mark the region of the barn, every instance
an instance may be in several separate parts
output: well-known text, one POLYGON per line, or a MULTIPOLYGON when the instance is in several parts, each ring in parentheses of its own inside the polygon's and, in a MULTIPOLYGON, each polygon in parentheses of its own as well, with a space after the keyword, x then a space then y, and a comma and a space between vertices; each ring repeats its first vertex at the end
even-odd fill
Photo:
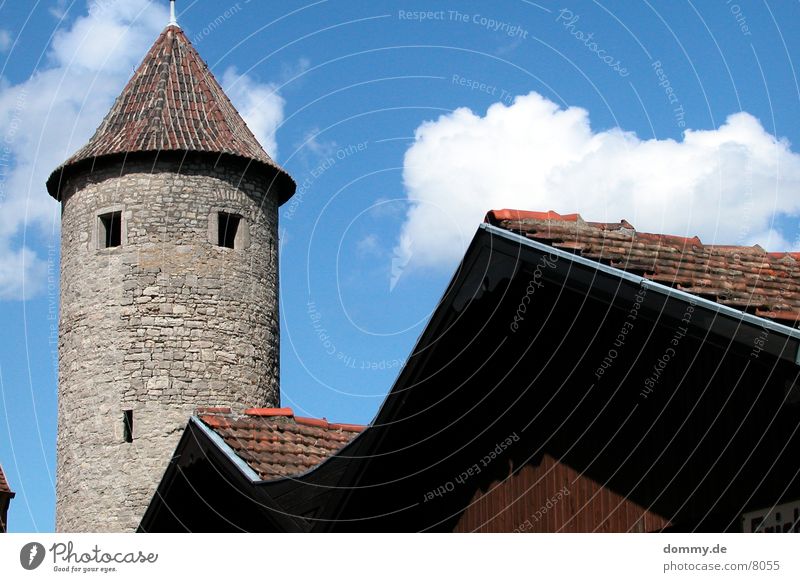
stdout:
POLYGON ((631 223, 590 223, 578 215, 498 209, 487 213, 431 318, 372 423, 365 427, 298 417, 289 408, 198 409, 188 424, 138 531, 212 531, 683 532, 798 531, 800 394, 799 253, 767 253, 762 248, 707 245, 694 238, 636 232, 631 223))

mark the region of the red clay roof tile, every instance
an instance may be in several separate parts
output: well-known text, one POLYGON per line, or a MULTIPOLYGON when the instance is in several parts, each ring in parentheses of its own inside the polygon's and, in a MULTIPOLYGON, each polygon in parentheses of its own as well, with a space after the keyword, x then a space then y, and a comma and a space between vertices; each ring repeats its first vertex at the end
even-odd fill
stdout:
POLYGON ((245 410, 244 413, 251 416, 269 417, 278 416, 285 416, 292 417, 294 414, 292 408, 251 408, 245 410))
POLYGON ((292 411, 286 409, 250 409, 243 415, 202 414, 198 417, 211 428, 264 480, 286 477, 298 476, 312 469, 337 452, 364 430, 364 426, 343 424, 330 424, 325 420, 302 418, 296 418, 291 414, 264 414, 263 411, 292 411))
POLYGON ((636 232, 633 226, 624 220, 619 223, 600 223, 586 222, 577 214, 563 216, 551 211, 546 213, 511 210, 491 210, 486 217, 487 222, 537 241, 637 274, 654 281, 714 300, 720 303, 792 326, 797 326, 800 320, 800 253, 767 253, 760 246, 747 247, 720 245, 706 245, 698 238, 636 232))
POLYGON ((230 155, 250 161, 276 174, 287 192, 281 192, 282 202, 293 194, 295 185, 290 176, 269 157, 247 126, 183 31, 178 26, 168 26, 160 35, 89 142, 52 173, 47 183, 48 190, 57 200, 60 196, 62 172, 74 165, 104 157, 142 152, 193 152, 230 155))
POLYGON ((2 466, 0 466, 0 494, 12 494, 10 487, 2 469, 2 466))
POLYGON ((338 430, 350 432, 362 432, 366 428, 364 425, 360 425, 348 423, 330 423, 328 427, 332 430, 338 430))
POLYGON ((294 420, 299 424, 318 427, 326 429, 330 427, 327 419, 320 419, 305 417, 295 417, 294 420))

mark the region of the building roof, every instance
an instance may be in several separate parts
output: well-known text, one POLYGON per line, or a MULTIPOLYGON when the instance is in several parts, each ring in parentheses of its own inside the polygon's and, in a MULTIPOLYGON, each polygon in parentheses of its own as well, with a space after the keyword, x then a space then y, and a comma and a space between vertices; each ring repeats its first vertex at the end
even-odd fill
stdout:
POLYGON ((0 494, 9 494, 12 496, 14 495, 11 490, 7 480, 2 469, 2 466, 0 466, 0 494))
POLYGON ((355 438, 366 427, 359 425, 330 423, 326 420, 294 416, 291 408, 257 408, 245 410, 244 414, 232 413, 230 409, 210 409, 198 412, 198 417, 220 437, 243 460, 265 481, 283 477, 296 477, 314 468, 333 455, 355 438))
MULTIPOLYGON (((296 478, 263 480, 237 456, 236 443, 194 416, 140 526, 140 531, 443 531, 480 524, 499 532, 521 527, 551 495, 547 487, 569 485, 571 502, 557 510, 563 525, 585 531, 614 527, 607 519, 617 511, 581 484, 559 482, 548 468, 535 478, 529 469, 541 470, 543 454, 634 504, 668 519, 676 531, 722 531, 738 529, 742 512, 799 497, 785 486, 796 481, 792 464, 774 464, 775 453, 752 456, 744 470, 735 462, 716 463, 722 451, 734 458, 743 450, 782 451, 797 443, 797 411, 786 404, 786 389, 795 382, 800 331, 615 268, 582 237, 555 236, 556 228, 606 232, 573 216, 496 211, 479 227, 460 265, 370 427, 337 453, 296 478), (530 287, 531 273, 548 255, 559 258, 546 263, 535 299, 538 308, 520 312, 520 296, 530 287), (634 304, 639 322, 619 345, 616 334, 630 318, 634 304), (527 466, 520 496, 504 484, 527 466), (686 450, 713 473, 686 470, 686 450), (598 378, 597 370, 615 344, 613 364, 598 378), (497 226, 506 220, 520 221, 515 230, 497 226), (515 332, 510 326, 519 313, 525 316, 515 332), (580 521, 568 512, 586 508, 580 521), (788 422, 772 422, 779 408, 782 416, 788 422), (526 232, 538 220, 542 231, 526 232), (669 367, 658 366, 671 353, 669 367), (584 250, 599 260, 580 256, 584 250)), ((255 419, 297 420, 289 412, 263 411, 255 419)), ((684 249, 676 237, 656 237, 667 254, 668 242, 684 249)), ((606 230, 636 230, 623 222, 606 230)), ((599 248, 612 245, 602 238, 599 248)), ((273 455, 270 462, 286 462, 273 455)))
POLYGON ((581 256, 714 301, 721 304, 792 326, 800 323, 800 253, 770 253, 759 247, 706 245, 697 237, 688 238, 676 236, 638 232, 625 220, 615 223, 586 222, 579 214, 561 215, 555 212, 535 212, 505 209, 489 211, 486 222, 548 245, 575 253, 581 256))
POLYGON ((247 126, 183 31, 177 25, 169 25, 160 35, 89 142, 52 173, 47 183, 49 193, 59 200, 63 172, 81 164, 91 164, 99 158, 146 152, 172 152, 226 155, 242 159, 266 170, 278 180, 281 204, 294 193, 295 185, 290 176, 269 157, 247 126))

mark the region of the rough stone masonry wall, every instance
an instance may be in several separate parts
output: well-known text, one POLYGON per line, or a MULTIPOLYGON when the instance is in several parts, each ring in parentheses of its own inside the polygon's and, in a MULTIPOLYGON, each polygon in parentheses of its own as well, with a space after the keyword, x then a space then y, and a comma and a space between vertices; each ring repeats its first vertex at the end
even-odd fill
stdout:
POLYGON ((196 406, 277 406, 279 402, 277 272, 277 196, 263 193, 266 183, 245 178, 232 168, 213 170, 207 164, 162 162, 126 164, 122 174, 118 165, 71 179, 64 193, 62 212, 61 297, 59 360, 59 408, 56 527, 60 531, 135 531, 191 414, 196 406), (216 245, 215 217, 218 211, 240 214, 246 221, 244 236, 238 238, 247 248, 231 249, 216 245), (97 249, 99 211, 122 211, 123 245, 114 249, 97 249), (123 410, 133 410, 133 443, 124 442, 123 410))

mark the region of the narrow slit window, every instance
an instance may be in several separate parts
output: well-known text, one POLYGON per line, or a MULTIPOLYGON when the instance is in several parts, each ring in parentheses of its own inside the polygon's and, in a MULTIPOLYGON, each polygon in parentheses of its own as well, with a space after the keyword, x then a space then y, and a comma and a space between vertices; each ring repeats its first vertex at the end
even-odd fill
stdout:
POLYGON ((121 237, 122 215, 121 211, 116 211, 103 214, 98 217, 98 240, 99 248, 111 248, 121 246, 122 236, 121 237))
POLYGON ((123 410, 123 425, 124 441, 127 443, 131 443, 133 440, 133 410, 123 410))
POLYGON ((241 219, 238 215, 222 212, 218 213, 218 246, 234 249, 241 219))

